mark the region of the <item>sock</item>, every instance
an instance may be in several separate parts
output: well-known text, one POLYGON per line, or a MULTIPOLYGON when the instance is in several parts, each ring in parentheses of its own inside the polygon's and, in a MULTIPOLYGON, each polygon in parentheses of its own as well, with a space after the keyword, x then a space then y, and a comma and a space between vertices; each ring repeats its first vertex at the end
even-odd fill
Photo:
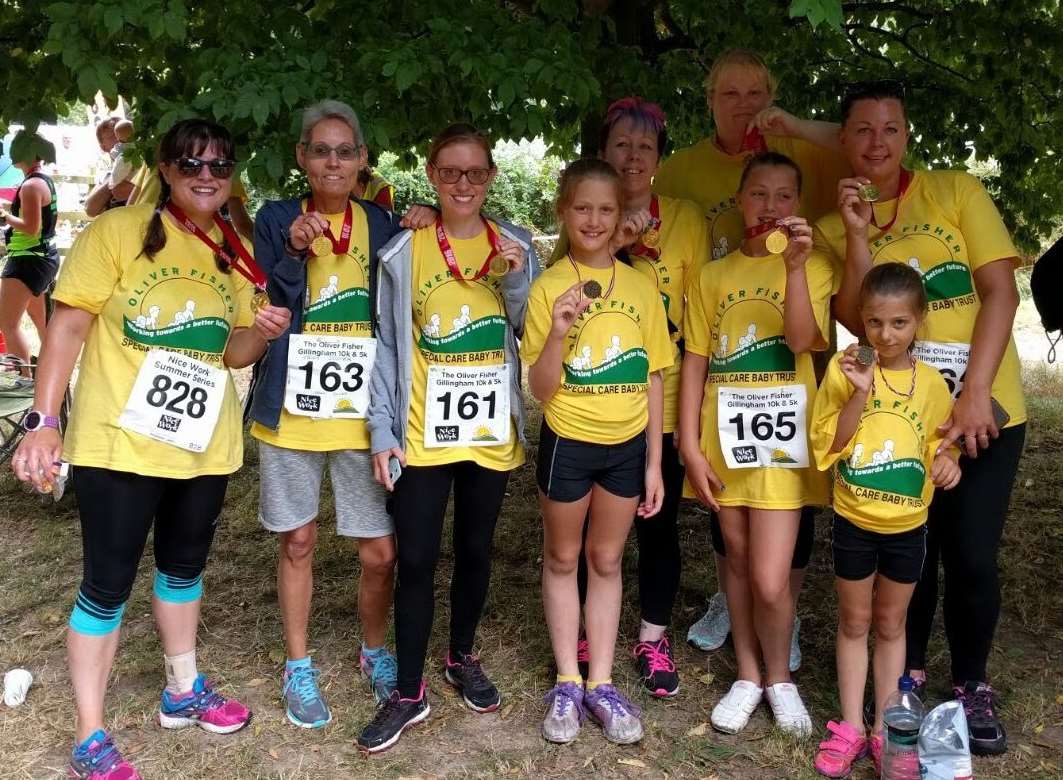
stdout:
POLYGON ((311 665, 311 660, 309 656, 306 656, 300 659, 286 659, 285 672, 289 673, 299 668, 309 668, 311 665))
POLYGON ((662 626, 650 623, 645 620, 641 620, 640 625, 639 642, 657 642, 662 638, 666 630, 666 626, 662 626))
POLYGON ((581 675, 564 675, 558 674, 556 677, 556 684, 560 685, 564 683, 569 683, 582 684, 583 681, 581 675))
POLYGON ((378 647, 372 648, 367 647, 363 641, 360 648, 360 654, 372 658, 378 656, 386 651, 386 647, 382 645, 378 647))
POLYGON ((598 681, 587 681, 586 688, 589 693, 594 690, 598 687, 602 685, 607 685, 611 684, 611 678, 607 679, 598 681))
POLYGON ((166 690, 175 695, 183 694, 192 690, 198 674, 196 662, 196 651, 194 649, 187 652, 173 656, 164 656, 164 663, 167 682, 166 690))

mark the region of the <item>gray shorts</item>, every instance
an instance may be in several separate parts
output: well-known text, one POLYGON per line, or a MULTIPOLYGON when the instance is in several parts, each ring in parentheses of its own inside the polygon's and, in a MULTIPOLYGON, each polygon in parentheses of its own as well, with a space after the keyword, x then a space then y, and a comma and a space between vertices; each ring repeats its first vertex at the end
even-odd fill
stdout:
POLYGON ((386 490, 374 480, 371 456, 367 450, 341 450, 321 452, 282 448, 259 441, 260 500, 259 519, 264 528, 273 532, 287 532, 302 526, 319 515, 320 489, 327 460, 335 501, 335 510, 338 535, 361 538, 377 538, 394 534, 394 524, 386 509, 386 490))

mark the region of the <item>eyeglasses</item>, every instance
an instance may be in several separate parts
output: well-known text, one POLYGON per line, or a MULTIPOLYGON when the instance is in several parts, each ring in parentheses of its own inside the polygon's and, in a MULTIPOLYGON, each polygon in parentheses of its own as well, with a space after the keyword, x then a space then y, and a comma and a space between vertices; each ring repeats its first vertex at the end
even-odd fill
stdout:
POLYGON ((204 166, 208 166, 211 176, 220 179, 230 179, 234 172, 236 161, 220 158, 208 160, 192 157, 182 157, 172 162, 181 176, 189 178, 198 177, 204 166))
POLYGON ((436 172, 440 180, 447 184, 455 184, 464 176, 471 185, 482 185, 486 183, 490 177, 493 169, 487 168, 478 168, 464 169, 453 167, 439 167, 433 164, 431 166, 436 172))
POLYGON ((313 143, 303 142, 302 146, 307 156, 312 159, 328 159, 334 151, 339 160, 344 161, 351 161, 358 158, 361 145, 355 144, 344 143, 334 147, 322 142, 315 142, 313 143))

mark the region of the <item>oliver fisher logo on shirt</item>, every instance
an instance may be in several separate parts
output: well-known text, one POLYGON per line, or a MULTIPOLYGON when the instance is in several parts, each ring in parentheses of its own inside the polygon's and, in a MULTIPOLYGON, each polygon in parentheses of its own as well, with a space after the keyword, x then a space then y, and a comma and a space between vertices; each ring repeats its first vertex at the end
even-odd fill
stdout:
POLYGON ((961 258, 965 256, 965 248, 960 239, 944 227, 927 224, 916 226, 904 225, 873 242, 871 246, 875 262, 891 261, 907 264, 921 274, 932 312, 973 304, 976 300, 970 268, 961 258))
POLYGON ((174 265, 149 272, 133 290, 126 302, 126 310, 123 314, 124 345, 143 350, 159 348, 183 351, 196 357, 222 354, 231 329, 227 318, 234 314, 235 304, 232 294, 232 279, 220 273, 203 273, 194 269, 185 270, 174 265))

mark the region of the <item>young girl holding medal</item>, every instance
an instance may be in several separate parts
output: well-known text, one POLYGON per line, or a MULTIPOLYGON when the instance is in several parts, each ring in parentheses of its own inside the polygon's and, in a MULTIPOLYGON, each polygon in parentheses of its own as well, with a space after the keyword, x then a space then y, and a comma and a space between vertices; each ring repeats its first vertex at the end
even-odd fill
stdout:
POLYGON ((842 720, 828 722, 828 740, 821 741, 814 768, 827 777, 847 777, 854 762, 870 750, 879 768, 882 753, 883 705, 904 670, 906 612, 926 555, 926 519, 935 487, 950 490, 961 480, 955 452, 940 452, 943 436, 938 427, 949 418, 952 401, 945 381, 935 369, 912 356, 912 344, 928 310, 928 298, 919 273, 905 264, 890 262, 873 267, 862 280, 860 313, 870 347, 852 345, 830 362, 813 408, 812 441, 817 467, 835 470, 832 544, 839 604, 837 667, 842 720), (874 675, 875 713, 870 740, 864 737, 862 702, 868 667, 867 638, 873 622, 875 633, 874 675))
POLYGON ((746 229, 741 249, 703 267, 696 287, 689 293, 685 327, 687 355, 681 372, 680 445, 692 494, 718 512, 727 548, 727 596, 738 668, 737 681, 711 713, 712 726, 727 733, 740 732, 765 694, 781 729, 798 734, 810 733, 811 722, 788 670, 793 607, 788 578, 802 507, 826 504, 826 481, 810 461, 807 420, 816 391, 811 352, 826 348, 833 275, 829 262, 811 258, 811 227, 797 214, 802 176, 793 160, 772 151, 752 156, 743 172, 737 197, 746 229))
POLYGON ((610 683, 621 602, 621 563, 625 542, 635 515, 650 516, 659 512, 664 495, 661 471, 663 404, 661 372, 673 362, 663 303, 654 284, 643 274, 616 260, 608 245, 620 220, 621 181, 613 167, 602 160, 582 159, 567 167, 561 178, 556 210, 571 243, 570 252, 552 264, 532 286, 521 353, 529 368, 530 391, 544 405, 537 472, 544 526, 543 600, 558 672, 556 685, 547 696, 548 710, 541 729, 546 740, 570 743, 578 734, 584 713, 600 723, 608 740, 620 743, 638 742, 644 733, 638 709, 610 683), (580 612, 576 569, 587 520, 586 554, 589 566, 585 618, 589 655, 589 678, 584 689, 576 660, 580 612))

